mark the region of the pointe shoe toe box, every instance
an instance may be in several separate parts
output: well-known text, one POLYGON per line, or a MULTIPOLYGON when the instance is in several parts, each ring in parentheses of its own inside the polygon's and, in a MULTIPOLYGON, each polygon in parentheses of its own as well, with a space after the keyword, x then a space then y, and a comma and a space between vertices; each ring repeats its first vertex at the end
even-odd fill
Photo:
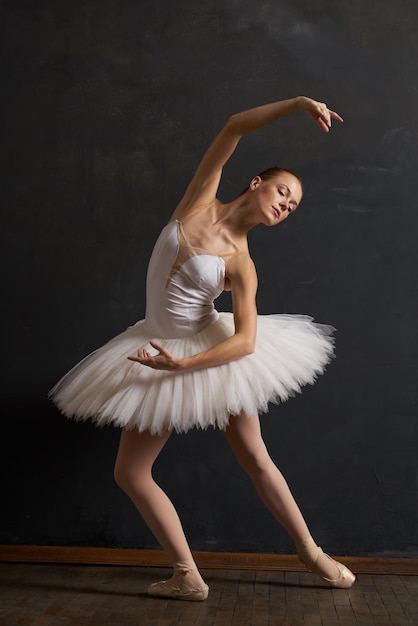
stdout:
POLYGON ((148 594, 155 597, 171 598, 172 599, 194 601, 203 601, 207 599, 209 590, 208 584, 201 587, 189 587, 185 586, 181 587, 170 584, 170 581, 159 581, 161 582, 154 583, 150 585, 147 591, 148 594))
POLYGON ((336 588, 351 588, 355 581, 356 577, 348 568, 337 561, 333 560, 339 570, 340 574, 338 578, 334 580, 324 578, 324 580, 332 586, 336 588))
POLYGON ((313 573, 333 587, 336 588, 348 589, 354 584, 356 577, 348 568, 328 555, 323 552, 322 549, 311 540, 311 541, 303 543, 299 548, 298 555, 300 559, 306 566, 313 573), (324 568, 319 566, 319 560, 324 558, 324 557, 334 564, 339 574, 337 578, 331 579, 324 576, 324 568))

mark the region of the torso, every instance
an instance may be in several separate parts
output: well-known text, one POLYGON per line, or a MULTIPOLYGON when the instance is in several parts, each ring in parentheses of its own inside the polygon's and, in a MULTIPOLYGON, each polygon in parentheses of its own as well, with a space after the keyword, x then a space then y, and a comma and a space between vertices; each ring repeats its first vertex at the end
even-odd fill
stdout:
POLYGON ((232 258, 238 255, 243 254, 249 255, 247 236, 242 236, 238 239, 232 236, 224 224, 218 221, 216 217, 222 213, 223 203, 216 199, 215 201, 207 205, 191 208, 175 219, 181 223, 181 229, 184 236, 190 246, 207 251, 224 259, 225 263, 225 291, 231 288, 228 272, 228 261, 232 258))
POLYGON ((147 303, 145 321, 151 334, 157 337, 182 337, 198 332, 218 319, 218 315, 212 302, 223 292, 225 281, 225 262, 222 256, 189 244, 183 234, 181 224, 177 219, 165 225, 156 243, 149 263, 147 277, 147 303))

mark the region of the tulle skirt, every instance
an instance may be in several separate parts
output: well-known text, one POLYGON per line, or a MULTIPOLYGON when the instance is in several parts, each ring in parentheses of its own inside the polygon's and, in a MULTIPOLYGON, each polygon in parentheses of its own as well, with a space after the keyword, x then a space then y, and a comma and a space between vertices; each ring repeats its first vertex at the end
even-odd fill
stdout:
POLYGON ((205 429, 210 426, 226 429, 230 415, 237 415, 243 411, 250 416, 267 411, 269 402, 278 403, 301 391, 303 384, 313 384, 317 376, 323 372, 333 353, 333 327, 315 323, 309 316, 289 315, 259 315, 258 320, 256 348, 254 353, 227 364, 196 371, 174 372, 155 370, 127 359, 128 355, 136 355, 139 348, 146 348, 152 353, 157 353, 148 343, 152 338, 178 357, 186 357, 205 350, 235 333, 232 313, 220 313, 218 320, 197 334, 177 339, 168 339, 151 336, 146 331, 146 324, 142 321, 127 329, 81 361, 58 382, 49 395, 65 416, 83 420, 91 418, 99 425, 111 424, 141 431, 148 430, 155 435, 171 428, 182 433, 194 427, 205 429))

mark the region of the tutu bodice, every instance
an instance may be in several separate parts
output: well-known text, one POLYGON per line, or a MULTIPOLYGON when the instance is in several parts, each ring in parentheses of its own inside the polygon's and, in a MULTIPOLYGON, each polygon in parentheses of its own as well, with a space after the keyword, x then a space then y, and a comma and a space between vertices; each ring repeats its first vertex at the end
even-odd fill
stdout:
POLYGON ((146 293, 147 297, 145 324, 146 329, 155 336, 168 338, 185 337, 200 331, 217 320, 219 316, 212 302, 223 292, 225 276, 225 262, 223 258, 208 251, 188 245, 181 223, 177 220, 169 223, 163 229, 155 245, 148 268, 146 293))

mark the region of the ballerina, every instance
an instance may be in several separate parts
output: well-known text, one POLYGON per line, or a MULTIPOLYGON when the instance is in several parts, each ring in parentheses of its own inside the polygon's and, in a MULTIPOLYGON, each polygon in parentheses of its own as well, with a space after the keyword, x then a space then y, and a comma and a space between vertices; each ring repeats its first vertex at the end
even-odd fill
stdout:
POLYGON ((332 120, 344 121, 325 104, 303 96, 246 110, 232 116, 205 153, 183 197, 157 240, 148 266, 146 317, 85 358, 58 382, 49 394, 65 415, 79 419, 91 418, 100 425, 111 423, 122 428, 120 443, 115 466, 115 480, 130 498, 173 564, 173 576, 168 580, 152 584, 147 591, 150 595, 195 601, 206 600, 209 590, 197 568, 176 510, 152 476, 153 464, 173 431, 186 432, 189 428, 215 426, 223 431, 237 459, 248 474, 263 502, 295 542, 297 553, 305 565, 333 587, 349 588, 356 579, 350 570, 327 555, 316 544, 282 474, 270 458, 261 434, 259 413, 267 410, 268 403, 284 401, 322 373, 333 354, 332 327, 314 323, 311 317, 300 315, 258 315, 256 307, 257 274, 248 250, 247 233, 258 224, 277 226, 299 207, 303 194, 302 182, 296 174, 284 168, 271 168, 253 177, 245 191, 229 203, 222 203, 217 197, 223 167, 235 150, 242 136, 297 111, 304 111, 325 133, 330 131, 332 120), (233 313, 219 313, 212 302, 224 290, 231 290, 233 313))

